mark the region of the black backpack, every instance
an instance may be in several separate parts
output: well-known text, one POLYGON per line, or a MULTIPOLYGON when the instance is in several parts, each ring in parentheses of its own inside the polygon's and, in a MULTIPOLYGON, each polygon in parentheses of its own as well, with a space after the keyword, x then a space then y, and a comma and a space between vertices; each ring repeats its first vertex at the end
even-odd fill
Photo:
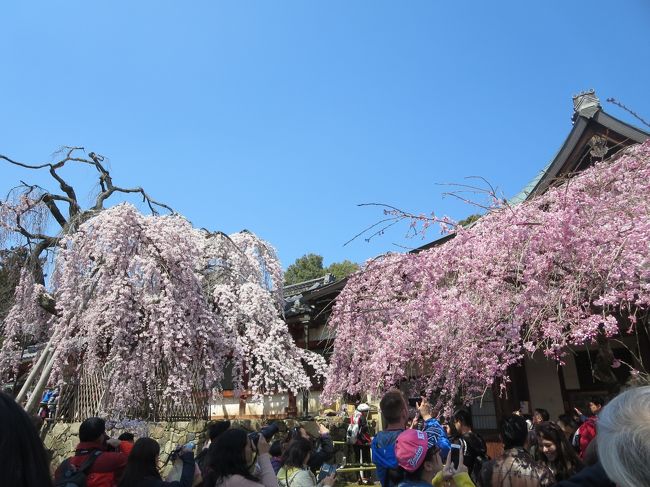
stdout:
POLYGON ((488 462, 490 459, 487 453, 487 446, 485 440, 477 433, 471 432, 468 439, 467 437, 462 440, 465 442, 474 453, 474 461, 472 471, 468 472, 472 480, 477 483, 480 477, 480 473, 484 464, 488 462))
POLYGON ((62 473, 59 479, 56 480, 54 486, 57 487, 86 487, 87 475, 88 470, 91 468, 95 461, 103 452, 100 450, 96 450, 90 453, 89 458, 84 461, 78 468, 71 463, 69 458, 64 461, 61 467, 62 473))

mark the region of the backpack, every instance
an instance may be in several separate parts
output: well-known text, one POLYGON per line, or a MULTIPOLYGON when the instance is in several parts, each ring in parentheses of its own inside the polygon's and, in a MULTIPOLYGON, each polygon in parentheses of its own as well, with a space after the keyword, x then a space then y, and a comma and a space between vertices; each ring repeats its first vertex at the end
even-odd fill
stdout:
POLYGON ((478 483, 483 466, 485 464, 491 459, 485 454, 481 454, 476 457, 472 470, 472 472, 469 472, 471 479, 476 483, 478 483))
POLYGON ((56 480, 54 486, 57 487, 86 487, 87 479, 87 471, 91 468, 95 461, 103 452, 100 450, 94 450, 79 468, 76 467, 71 463, 69 458, 64 461, 62 465, 62 472, 60 479, 56 480))
POLYGON ((472 469, 469 473, 471 479, 477 484, 479 477, 484 464, 488 462, 490 459, 487 453, 487 446, 484 439, 477 433, 471 432, 469 437, 461 437, 461 444, 464 443, 467 450, 472 450, 474 454, 474 461, 472 469))
POLYGON ((373 441, 371 445, 372 454, 373 462, 378 466, 388 469, 396 469, 398 466, 398 464, 395 452, 395 445, 396 444, 392 443, 384 447, 379 447, 376 442, 373 441))
POLYGON ((375 438, 371 444, 372 458, 373 463, 378 467, 377 474, 382 485, 392 486, 393 485, 397 485, 401 482, 403 475, 399 469, 395 451, 395 442, 391 443, 383 447, 378 446, 378 443, 375 438), (385 469, 385 473, 381 475, 380 468, 385 469))
POLYGON ((347 430, 346 437, 346 443, 350 445, 354 445, 357 441, 359 433, 360 428, 359 421, 361 413, 355 411, 354 415, 350 419, 350 423, 347 430))
POLYGON ((580 440, 579 427, 574 434, 571 440, 571 444, 574 449, 576 453, 580 453, 580 440))

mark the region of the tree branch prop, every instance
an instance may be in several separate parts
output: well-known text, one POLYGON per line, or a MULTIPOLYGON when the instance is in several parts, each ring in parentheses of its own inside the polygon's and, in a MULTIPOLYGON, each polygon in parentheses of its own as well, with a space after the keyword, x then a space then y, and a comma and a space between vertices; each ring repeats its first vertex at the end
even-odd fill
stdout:
POLYGON ((117 186, 105 166, 103 157, 91 152, 86 158, 78 155, 81 148, 66 148, 59 162, 31 166, 2 156, 5 161, 30 170, 49 169, 61 192, 57 194, 26 182, 12 190, 0 207, 0 232, 12 233, 26 241, 33 256, 53 254, 53 272, 45 289, 42 276, 24 269, 15 292, 15 301, 4 322, 4 339, 0 347, 0 378, 15 379, 25 344, 49 342, 38 363, 42 370, 33 372, 21 392, 22 397, 36 383, 28 407, 34 406, 44 385, 69 384, 85 374, 100 374, 108 410, 116 416, 149 414, 151 404, 156 412, 190 401, 197 389, 211 396, 219 393, 226 363, 232 363, 236 388, 254 397, 269 393, 291 391, 296 394, 312 385, 307 364, 318 378, 325 374, 326 363, 320 355, 296 347, 283 319, 282 268, 273 247, 247 230, 231 235, 192 228, 191 223, 141 189, 117 186), (95 167, 101 190, 92 207, 81 209, 74 191, 56 171, 69 162, 95 167), (153 215, 147 217, 127 203, 105 208, 106 201, 117 193, 140 194, 153 215), (51 215, 62 228, 58 235, 47 236, 41 215, 51 215), (69 205, 69 217, 56 204, 69 205), (160 216, 158 211, 167 210, 172 214, 160 216))

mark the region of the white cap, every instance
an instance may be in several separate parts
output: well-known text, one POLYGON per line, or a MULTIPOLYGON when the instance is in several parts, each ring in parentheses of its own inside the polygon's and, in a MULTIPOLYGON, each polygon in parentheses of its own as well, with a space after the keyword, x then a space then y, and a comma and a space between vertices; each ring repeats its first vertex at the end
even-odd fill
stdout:
POLYGON ((360 412, 365 412, 370 410, 370 409, 369 405, 365 403, 362 403, 358 405, 356 409, 360 412))

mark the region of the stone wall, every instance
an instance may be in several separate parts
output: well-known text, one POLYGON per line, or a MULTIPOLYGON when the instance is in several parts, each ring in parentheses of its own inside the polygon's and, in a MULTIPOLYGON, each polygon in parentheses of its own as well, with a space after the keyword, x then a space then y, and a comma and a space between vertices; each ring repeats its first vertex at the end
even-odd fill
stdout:
MULTIPOLYGON (((170 452, 174 450, 178 445, 193 441, 198 445, 203 445, 206 439, 205 432, 208 421, 186 421, 155 423, 143 423, 143 427, 136 429, 129 429, 136 437, 145 435, 157 440, 161 447, 161 459, 165 460, 170 452)), ((55 468, 66 458, 72 455, 79 440, 78 435, 80 423, 69 423, 57 422, 48 424, 43 427, 42 434, 45 447, 51 452, 51 463, 55 468)), ((116 438, 127 429, 119 428, 109 428, 107 432, 110 437, 116 438)))
MULTIPOLYGON (((117 425, 107 424, 107 432, 110 437, 116 438, 123 432, 128 430, 137 436, 148 436, 158 441, 161 447, 161 461, 165 461, 169 453, 179 445, 192 441, 201 448, 206 440, 206 429, 210 421, 201 420, 195 421, 160 422, 140 423, 135 427, 131 423, 130 428, 120 427, 119 422, 117 425)), ((71 423, 55 422, 45 424, 41 432, 45 447, 51 452, 51 464, 54 469, 66 458, 72 455, 78 442, 79 422, 71 423)), ((300 424, 314 437, 318 436, 318 423, 322 423, 330 429, 333 440, 344 442, 347 428, 347 418, 335 417, 321 417, 313 421, 301 422, 291 419, 271 421, 278 424, 280 431, 274 439, 283 439, 289 429, 300 424)), ((254 419, 232 420, 232 426, 241 428, 251 431, 256 431, 269 422, 254 419)), ((346 453, 342 452, 337 455, 338 458, 346 453)))

